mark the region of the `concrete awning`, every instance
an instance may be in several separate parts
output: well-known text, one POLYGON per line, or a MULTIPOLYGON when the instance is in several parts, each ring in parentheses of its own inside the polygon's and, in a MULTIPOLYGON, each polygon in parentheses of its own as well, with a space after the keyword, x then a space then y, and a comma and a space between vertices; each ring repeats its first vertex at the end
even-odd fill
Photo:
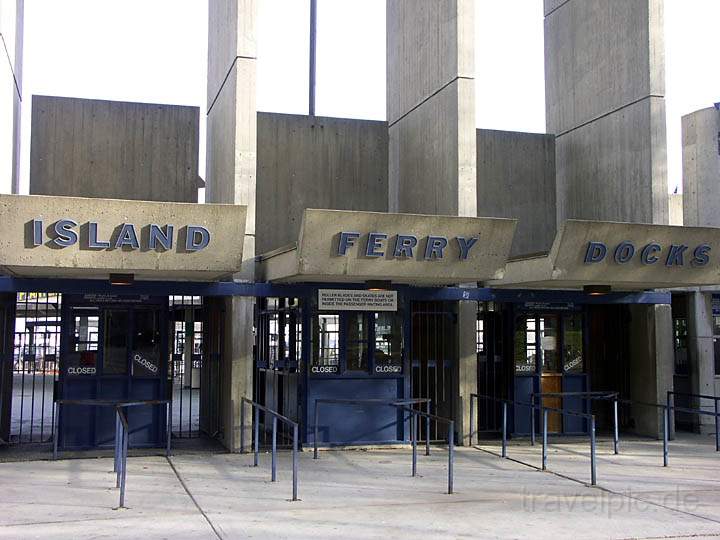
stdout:
POLYGON ((720 228, 675 226, 592 221, 568 220, 560 228, 549 253, 508 262, 503 278, 486 282, 486 286, 516 288, 559 288, 566 289, 581 288, 586 285, 609 285, 615 290, 637 290, 720 284, 720 228))
POLYGON ((502 277, 516 226, 516 219, 484 218, 330 210, 306 209, 303 217, 298 242, 288 247, 258 256, 258 279, 263 281, 282 282, 344 282, 353 283, 376 280, 387 280, 397 283, 439 285, 473 282, 502 277))
POLYGON ((167 280, 216 280, 239 271, 242 260, 247 207, 237 205, 201 204, 67 197, 0 195, 0 272, 14 277, 40 277, 107 278, 111 272, 133 274, 138 279, 167 280))

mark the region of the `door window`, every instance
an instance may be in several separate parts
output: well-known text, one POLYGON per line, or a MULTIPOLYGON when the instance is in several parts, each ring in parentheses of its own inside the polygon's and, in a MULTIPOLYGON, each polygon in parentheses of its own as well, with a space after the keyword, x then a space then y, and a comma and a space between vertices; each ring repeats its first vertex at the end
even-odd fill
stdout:
POLYGON ((160 372, 160 345, 161 337, 159 317, 159 313, 154 310, 136 310, 134 316, 134 326, 132 360, 132 376, 150 377, 159 376, 160 372))
POLYGON ((72 327, 68 352, 64 361, 66 373, 70 376, 81 376, 96 375, 97 369, 99 312, 96 308, 78 308, 72 310, 72 327))
POLYGON ((540 330, 540 344, 542 351, 542 371, 548 373, 559 373, 560 369, 559 340, 558 317, 553 315, 544 315, 538 319, 540 330))
POLYGON ((566 373, 581 373, 584 371, 583 348, 582 315, 578 313, 563 315, 563 368, 566 373))
POLYGON ((340 314, 318 314, 313 320, 313 333, 312 340, 313 350, 311 366, 311 373, 339 373, 339 348, 340 318, 340 314))
POLYGON ((375 373, 402 373, 402 318, 399 314, 390 312, 374 313, 374 331, 375 335, 374 354, 374 366, 375 373))
POLYGON ((128 372, 128 338, 129 312, 126 310, 107 310, 105 313, 104 336, 103 361, 103 375, 126 375, 128 372))
POLYGON ((515 372, 518 374, 530 374, 536 372, 537 342, 537 336, 536 319, 532 317, 519 316, 516 321, 515 340, 515 372))
POLYGON ((346 369, 349 371, 368 371, 368 331, 365 314, 361 312, 356 313, 352 313, 347 316, 347 328, 346 369))

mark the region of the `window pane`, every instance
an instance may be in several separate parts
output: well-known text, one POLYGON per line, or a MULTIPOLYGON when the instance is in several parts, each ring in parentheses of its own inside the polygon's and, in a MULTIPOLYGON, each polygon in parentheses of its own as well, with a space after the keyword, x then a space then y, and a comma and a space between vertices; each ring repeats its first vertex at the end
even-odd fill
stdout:
POLYGON ((688 327, 687 326, 687 318, 675 318, 673 321, 674 357, 674 373, 680 375, 685 375, 689 374, 689 370, 687 346, 688 327))
POLYGON ((312 338, 313 351, 311 367, 311 373, 338 373, 339 369, 339 333, 340 317, 336 314, 318 314, 313 320, 313 340, 312 338))
POLYGON ((160 334, 159 313, 153 310, 137 310, 135 313, 133 346, 132 359, 132 372, 134 376, 143 376, 150 377, 159 376, 160 372, 160 342, 161 338, 160 334))
POLYGON ((383 312, 374 314, 375 326, 374 369, 376 373, 402 373, 402 317, 396 313, 383 312))
POLYGON ((563 318, 564 327, 563 332, 563 367, 565 372, 582 373, 584 369, 583 360, 583 345, 582 322, 582 315, 578 313, 570 315, 565 315, 563 318))
POLYGON ((714 344, 714 351, 715 375, 720 377, 720 338, 716 336, 713 340, 714 344))
POLYGON ((346 369, 350 371, 367 371, 368 365, 368 332, 364 313, 350 313, 347 318, 347 338, 346 369))
POLYGON ((542 358, 543 362, 543 371, 547 372, 556 373, 560 372, 558 344, 558 316, 545 316, 540 319, 541 335, 541 346, 543 354, 542 358))
POLYGON ((73 323, 74 327, 68 354, 64 361, 66 372, 69 376, 88 375, 95 375, 97 370, 98 333, 99 317, 97 309, 74 309, 73 314, 73 323))
POLYGON ((535 320, 531 317, 520 316, 516 319, 515 342, 515 373, 527 374, 536 372, 536 359, 535 326, 535 320))
POLYGON ((108 310, 105 315, 104 341, 103 358, 103 374, 127 374, 127 369, 128 326, 128 312, 124 310, 108 310))

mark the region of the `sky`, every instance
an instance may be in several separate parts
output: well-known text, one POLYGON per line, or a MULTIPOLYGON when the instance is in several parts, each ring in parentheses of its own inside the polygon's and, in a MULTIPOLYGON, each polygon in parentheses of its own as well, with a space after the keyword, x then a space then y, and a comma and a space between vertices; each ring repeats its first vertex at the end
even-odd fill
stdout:
MULTIPOLYGON (((201 139, 200 174, 204 176, 204 114, 206 110, 207 0, 25 0, 21 192, 27 192, 29 167, 31 98, 33 94, 194 105, 201 108, 201 139)), ((476 0, 476 124, 480 128, 535 132, 545 132, 542 0, 476 0)), ((317 115, 385 120, 385 0, 318 0, 317 115)), ((665 0, 666 92, 669 191, 681 186, 680 116, 720 101, 720 71, 717 67, 716 39, 720 17, 720 0, 665 0)), ((309 0, 258 0, 258 44, 257 105, 259 110, 307 114, 309 0)), ((0 192, 9 192, 9 186, 0 186, 0 192)))

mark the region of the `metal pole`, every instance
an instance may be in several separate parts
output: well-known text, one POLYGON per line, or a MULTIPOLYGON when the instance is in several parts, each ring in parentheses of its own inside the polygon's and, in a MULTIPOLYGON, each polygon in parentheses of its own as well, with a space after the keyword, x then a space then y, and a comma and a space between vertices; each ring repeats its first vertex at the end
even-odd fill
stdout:
POLYGON ((310 0, 310 20, 309 43, 310 47, 309 56, 309 116, 315 116, 315 97, 316 75, 316 45, 317 23, 317 0, 310 0))
POLYGON ((277 423, 277 419, 273 414, 272 427, 272 442, 271 465, 271 481, 274 482, 276 481, 276 437, 277 423))
POLYGON ((53 412, 53 424, 54 428, 53 435, 53 459, 57 461, 58 453, 58 445, 59 423, 59 411, 61 403, 58 401, 55 408, 53 412))
POLYGON ((113 472, 117 473, 118 469, 118 465, 120 450, 119 442, 120 438, 120 420, 118 412, 116 407, 115 437, 114 442, 114 467, 113 472))
MULTIPOLYGON (((668 431, 670 427, 670 420, 672 412, 672 407, 671 403, 672 399, 672 393, 671 391, 667 391, 666 398, 666 402, 668 414, 667 416, 668 422, 668 431)), ((668 433, 668 440, 669 438, 669 431, 668 433)))
MULTIPOLYGON (((469 443, 471 447, 473 444, 473 435, 475 428, 475 419, 474 421, 475 413, 475 409, 473 405, 475 396, 472 393, 470 396, 470 422, 469 443)), ((479 396, 477 396, 477 400, 478 408, 479 410, 479 396)), ((479 438, 479 433, 478 436, 479 438)))
POLYGON ((502 447, 501 458, 507 458, 507 402, 503 401, 502 404, 502 447))
POLYGON ((170 399, 166 405, 167 424, 166 445, 166 455, 168 458, 171 454, 171 448, 172 426, 172 408, 171 401, 170 399))
POLYGON ((543 418, 542 433, 542 470, 546 470, 547 458, 547 420, 548 412, 545 408, 541 408, 543 418))
POLYGON ((448 429, 448 494, 452 494, 454 490, 453 489, 453 477, 454 455, 454 422, 450 421, 448 429))
POLYGON ((254 433, 254 459, 253 466, 257 467, 259 462, 259 408, 255 406, 254 413, 254 427, 253 425, 254 433))
POLYGON ((596 485, 596 448, 595 425, 595 416, 593 415, 590 422, 590 433, 591 455, 591 485, 596 485))
POLYGON ((244 412, 245 406, 245 399, 241 397, 240 408, 240 454, 244 453, 244 443, 245 435, 244 437, 245 425, 245 416, 244 412))
POLYGON ((665 407, 663 417, 663 466, 666 467, 668 466, 668 456, 669 452, 668 445, 669 433, 668 435, 669 425, 669 421, 670 409, 665 407))
POLYGON ((535 435, 536 430, 535 423, 535 399, 534 395, 531 395, 530 419, 531 442, 531 446, 535 445, 535 435))
POLYGON ((428 456, 430 455, 430 416, 426 416, 425 419, 426 438, 425 443, 426 448, 425 451, 425 455, 428 456))
POLYGON ((298 462, 297 458, 298 454, 298 425, 294 423, 293 428, 293 446, 292 459, 293 481, 293 493, 292 500, 297 502, 298 480, 297 478, 298 474, 298 462))
POLYGON ((412 476, 415 477, 416 476, 417 462, 417 428, 418 430, 417 416, 414 410, 410 408, 411 414, 411 428, 412 450, 412 476))
POLYGON ((319 417, 318 402, 316 399, 314 409, 314 454, 313 459, 318 459, 318 447, 319 427, 318 429, 319 417))
POLYGON ((122 471, 120 489, 120 502, 119 507, 124 507, 125 494, 126 478, 127 460, 128 450, 128 443, 129 435, 123 424, 123 450, 122 467, 122 471))
POLYGON ((614 428, 614 441, 613 439, 614 447, 614 454, 619 454, 619 426, 618 403, 617 395, 613 401, 614 428))
POLYGON ((121 484, 121 478, 123 466, 124 431, 124 427, 121 422, 120 417, 120 409, 116 406, 116 418, 119 424, 119 429, 117 434, 116 443, 116 450, 117 454, 118 464, 116 472, 116 488, 119 488, 121 484))
POLYGON ((715 414, 715 423, 716 445, 716 451, 720 453, 720 421, 719 408, 718 404, 720 400, 720 398, 716 397, 714 402, 715 414))

